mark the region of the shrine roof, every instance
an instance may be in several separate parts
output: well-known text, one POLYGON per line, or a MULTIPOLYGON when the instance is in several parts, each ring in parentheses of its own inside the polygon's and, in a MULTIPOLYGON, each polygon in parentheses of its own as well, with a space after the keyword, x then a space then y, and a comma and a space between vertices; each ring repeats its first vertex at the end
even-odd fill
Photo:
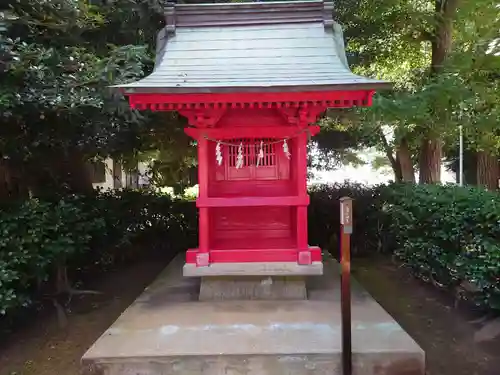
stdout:
POLYGON ((354 75, 348 67, 341 27, 332 19, 333 3, 320 1, 296 1, 292 2, 273 2, 198 4, 181 4, 169 5, 166 10, 166 26, 158 33, 155 68, 151 74, 138 81, 113 87, 122 88, 126 94, 139 93, 183 93, 288 92, 335 90, 373 90, 388 86, 387 82, 354 75))

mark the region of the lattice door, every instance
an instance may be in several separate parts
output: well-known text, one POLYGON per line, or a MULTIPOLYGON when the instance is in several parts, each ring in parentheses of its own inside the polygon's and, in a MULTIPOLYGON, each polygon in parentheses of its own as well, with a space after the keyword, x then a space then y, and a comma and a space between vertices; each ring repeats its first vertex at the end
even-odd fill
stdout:
POLYGON ((233 146, 226 146, 226 175, 228 180, 276 179, 278 175, 278 160, 276 152, 278 144, 274 143, 274 139, 234 139, 229 141, 233 146), (243 164, 241 168, 237 168, 238 152, 240 142, 242 145, 243 164), (261 142, 263 142, 262 150, 264 154, 262 158, 258 158, 261 147, 261 142))

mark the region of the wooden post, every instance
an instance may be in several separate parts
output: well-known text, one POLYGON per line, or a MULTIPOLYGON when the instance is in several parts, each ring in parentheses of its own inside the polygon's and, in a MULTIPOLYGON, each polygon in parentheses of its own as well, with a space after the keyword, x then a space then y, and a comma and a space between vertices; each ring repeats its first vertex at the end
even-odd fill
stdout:
POLYGON ((341 234, 340 238, 341 256, 341 308, 342 330, 342 361, 343 375, 352 375, 352 337, 351 314, 351 297, 350 274, 350 236, 353 230, 352 205, 352 198, 346 197, 340 198, 340 212, 341 234))
MULTIPOLYGON (((199 251, 196 257, 196 265, 200 267, 208 266, 210 262, 209 255, 209 214, 207 206, 199 209, 199 251)), ((199 197, 205 200, 208 196, 208 141, 204 138, 200 137, 198 140, 198 171, 199 193, 199 197)))
MULTIPOLYGON (((305 132, 296 137, 294 141, 296 145, 292 151, 296 153, 292 156, 295 162, 294 164, 296 176, 297 195, 301 198, 306 199, 307 197, 307 136, 305 132)), ((305 260, 300 255, 301 252, 308 252, 308 239, 307 216, 307 206, 297 206, 296 224, 297 228, 297 245, 299 253, 299 264, 311 264, 311 260, 309 255, 305 260)))

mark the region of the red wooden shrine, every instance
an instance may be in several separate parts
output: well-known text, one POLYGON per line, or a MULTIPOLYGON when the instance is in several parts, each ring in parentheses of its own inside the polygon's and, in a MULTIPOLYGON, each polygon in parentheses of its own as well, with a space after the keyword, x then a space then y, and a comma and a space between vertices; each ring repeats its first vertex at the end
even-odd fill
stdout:
POLYGON ((196 204, 199 210, 199 247, 187 250, 186 263, 200 268, 222 263, 287 263, 303 266, 322 263, 321 249, 308 244, 307 208, 309 203, 307 188, 307 141, 320 130, 315 124, 321 114, 330 107, 370 106, 375 89, 384 83, 353 75, 341 60, 344 51, 338 48, 338 35, 328 31, 335 25, 331 19, 332 5, 321 1, 301 2, 185 5, 173 5, 167 11, 167 25, 159 36, 158 58, 154 73, 140 81, 120 86, 129 98, 130 106, 138 110, 175 111, 187 118, 190 126, 184 130, 186 134, 196 140, 198 151, 199 195, 196 204), (277 61, 282 71, 272 74, 277 61))

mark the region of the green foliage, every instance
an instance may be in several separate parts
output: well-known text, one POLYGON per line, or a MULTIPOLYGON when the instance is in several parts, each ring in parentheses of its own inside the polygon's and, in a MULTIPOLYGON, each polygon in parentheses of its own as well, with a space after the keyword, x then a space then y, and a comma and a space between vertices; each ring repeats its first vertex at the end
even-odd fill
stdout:
MULTIPOLYGON (((468 147, 474 150, 485 150, 493 154, 500 153, 500 137, 498 123, 500 117, 499 78, 500 63, 499 52, 499 35, 500 9, 494 0, 459 1, 457 13, 452 17, 452 48, 446 55, 445 63, 437 68, 439 74, 431 74, 431 70, 432 42, 437 38, 437 29, 443 22, 441 15, 436 10, 436 3, 442 5, 452 0, 434 1, 430 0, 402 1, 398 0, 343 0, 336 3, 336 14, 344 25, 350 62, 355 72, 385 79, 394 83, 394 91, 377 94, 372 108, 358 112, 358 117, 348 131, 359 132, 359 128, 364 128, 366 132, 376 134, 382 125, 391 126, 395 135, 394 142, 389 145, 394 149, 402 137, 411 142, 409 146, 414 154, 418 154, 422 140, 439 137, 446 145, 454 143, 458 136, 458 125, 463 125, 468 147)), ((383 152, 385 145, 377 137, 372 138, 383 152)))
POLYGON ((58 267, 67 267, 71 273, 89 269, 95 272, 99 268, 125 260, 137 259, 138 255, 137 250, 131 253, 128 249, 138 248, 142 242, 146 242, 149 249, 159 246, 164 254, 174 254, 180 249, 185 249, 193 245, 192 240, 196 241, 196 212, 193 202, 173 201, 169 196, 137 191, 123 191, 116 193, 99 193, 87 196, 68 196, 59 200, 47 201, 32 199, 22 203, 3 207, 0 213, 0 232, 2 236, 0 243, 0 316, 32 303, 32 297, 39 297, 40 288, 52 290, 52 283, 58 267))
POLYGON ((345 195, 353 198, 354 229, 351 239, 353 255, 362 256, 378 253, 394 254, 418 277, 436 282, 452 290, 464 283, 474 285, 474 290, 466 296, 481 306, 499 310, 500 304, 500 195, 479 189, 437 185, 403 185, 397 184, 371 188, 356 184, 338 184, 312 187, 309 211, 309 242, 330 250, 337 257, 340 225, 339 218, 339 199, 345 195))
POLYGON ((346 196, 353 198, 353 210, 354 234, 352 240, 353 253, 357 255, 368 255, 373 253, 386 251, 384 237, 388 229, 385 216, 380 215, 382 203, 379 199, 380 191, 361 184, 346 183, 342 184, 317 185, 310 188, 310 203, 308 212, 309 236, 310 243, 320 246, 325 249, 336 250, 338 245, 340 230, 340 198, 346 196))
MULTIPOLYGON (((345 195, 354 198, 354 231, 352 242, 354 256, 365 256, 377 253, 395 254, 419 277, 433 280, 452 288, 463 282, 471 283, 478 288, 471 296, 479 305, 500 309, 500 195, 482 190, 450 186, 404 185, 381 186, 373 188, 358 184, 316 185, 310 189, 311 201, 309 208, 309 242, 336 253, 339 239, 339 199, 345 195)), ((125 261, 137 261, 143 248, 156 249, 167 256, 197 245, 197 215, 194 203, 182 200, 173 200, 170 196, 140 191, 121 191, 82 196, 74 195, 51 201, 36 199, 3 206, 0 215, 0 313, 5 314, 27 305, 40 295, 40 287, 51 286, 56 268, 63 265, 74 275, 86 270, 92 272, 125 261)))
POLYGON ((56 202, 46 202, 35 199, 27 201, 21 204, 3 208, 0 212, 0 232, 2 236, 0 243, 0 314, 4 314, 9 310, 28 303, 31 291, 34 286, 48 279, 51 269, 59 260, 71 257, 88 250, 91 239, 105 227, 104 219, 97 217, 91 218, 91 213, 83 207, 77 199, 70 197, 56 202))
POLYGON ((396 248, 396 254, 420 277, 434 280, 448 287, 454 287, 465 281, 478 288, 474 296, 476 303, 496 309, 500 309, 500 195, 475 188, 462 188, 454 186, 403 186, 392 186, 383 190, 383 200, 385 204, 385 213, 391 220, 391 230, 396 248))
MULTIPOLYGON (((5 169, 16 171, 26 188, 38 195, 40 190, 61 189, 62 185, 69 184, 67 170, 83 174, 82 162, 91 158, 111 155, 118 159, 129 159, 137 155, 139 151, 152 147, 148 136, 160 126, 170 129, 158 116, 131 110, 123 96, 108 86, 142 78, 152 70, 156 35, 164 22, 159 2, 142 0, 97 1, 93 2, 66 0, 49 1, 37 0, 12 2, 7 12, 0 12, 0 20, 4 26, 0 35, 0 65, 2 72, 0 79, 0 152, 5 169)), ((82 177, 78 187, 72 186, 72 191, 83 192, 89 190, 90 182, 82 177)))

